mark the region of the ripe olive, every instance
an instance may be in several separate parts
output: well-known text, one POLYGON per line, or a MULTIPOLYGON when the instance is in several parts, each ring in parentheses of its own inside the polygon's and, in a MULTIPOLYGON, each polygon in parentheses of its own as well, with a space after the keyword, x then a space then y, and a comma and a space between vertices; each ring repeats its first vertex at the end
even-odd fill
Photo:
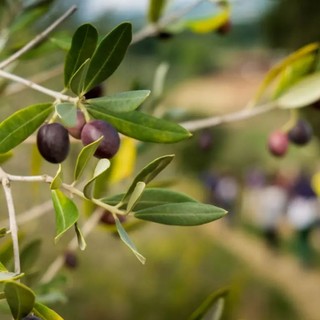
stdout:
POLYGON ((68 132, 65 127, 58 123, 52 123, 50 124, 46 124, 41 127, 38 131, 37 136, 37 143, 38 149, 43 158, 52 163, 60 163, 65 160, 69 152, 70 146, 70 142, 68 132))
POLYGON ((67 129, 70 135, 76 139, 81 139, 81 133, 82 129, 85 124, 86 123, 85 118, 83 114, 80 110, 77 110, 77 118, 76 125, 73 127, 68 127, 67 129))
POLYGON ((219 27, 216 31, 218 34, 223 35, 224 35, 230 32, 231 30, 232 25, 230 20, 227 20, 226 22, 219 27))
MULTIPOLYGON (((100 223, 108 225, 113 225, 115 224, 115 220, 111 212, 107 210, 106 209, 100 219, 100 223)), ((122 215, 117 215, 118 219, 119 217, 120 222, 124 222, 126 219, 126 217, 122 215)))
POLYGON ((64 264, 67 268, 71 269, 75 269, 78 265, 78 259, 74 252, 68 251, 64 253, 64 264))
POLYGON ((297 145, 304 145, 308 143, 311 140, 313 133, 312 127, 310 125, 306 120, 300 119, 299 119, 296 124, 288 133, 288 137, 291 142, 297 145))
POLYGON ((106 158, 110 159, 116 154, 119 148, 120 144, 120 138, 118 133, 116 129, 110 124, 102 120, 92 120, 84 125, 81 134, 81 139, 84 145, 87 145, 98 139, 102 136, 104 136, 98 147, 94 155, 95 157, 100 158, 106 158))
POLYGON ((288 146, 289 143, 287 134, 281 131, 275 131, 271 133, 268 139, 268 148, 271 153, 276 156, 280 157, 284 155, 287 152, 288 146))

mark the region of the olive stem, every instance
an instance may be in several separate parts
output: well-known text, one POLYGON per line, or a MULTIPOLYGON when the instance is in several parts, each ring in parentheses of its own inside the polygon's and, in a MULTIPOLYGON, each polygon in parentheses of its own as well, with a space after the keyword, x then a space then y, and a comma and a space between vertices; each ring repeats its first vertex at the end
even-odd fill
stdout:
POLYGON ((4 60, 0 63, 0 69, 3 69, 23 55, 45 39, 48 35, 62 23, 77 10, 77 6, 73 5, 61 16, 50 25, 43 31, 19 50, 17 51, 8 58, 4 60))
POLYGON ((0 166, 0 179, 2 183, 3 188, 6 200, 8 211, 10 231, 13 246, 14 266, 14 272, 18 274, 21 272, 20 259, 19 249, 18 230, 16 218, 15 208, 10 185, 10 180, 7 174, 3 170, 0 166))
POLYGON ((58 100, 67 101, 72 103, 76 103, 78 101, 78 97, 72 97, 68 96, 56 91, 47 88, 37 84, 31 81, 11 73, 5 71, 0 69, 0 77, 2 77, 22 84, 34 90, 38 91, 54 98, 58 100))

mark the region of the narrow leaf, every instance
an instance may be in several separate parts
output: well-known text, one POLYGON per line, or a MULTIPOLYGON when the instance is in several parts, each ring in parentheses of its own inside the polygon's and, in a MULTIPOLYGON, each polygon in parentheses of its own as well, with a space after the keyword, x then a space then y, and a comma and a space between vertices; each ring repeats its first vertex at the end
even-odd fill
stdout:
POLYGON ((63 180, 63 177, 62 168, 61 164, 59 164, 57 172, 50 185, 50 190, 59 189, 62 184, 63 180))
POLYGON ((145 264, 146 260, 144 256, 141 255, 138 251, 136 247, 129 237, 127 233, 121 224, 118 217, 116 215, 114 216, 118 233, 121 239, 130 249, 135 255, 142 264, 145 264))
MULTIPOLYGON (((138 202, 135 206, 135 212, 140 210, 157 206, 170 203, 193 202, 198 202, 192 198, 185 194, 167 189, 163 188, 146 188, 140 198, 138 202)), ((118 195, 108 198, 103 199, 102 201, 108 204, 113 205, 117 205, 121 200, 124 196, 124 194, 118 194, 118 195)))
POLYGON ((69 127, 73 127, 76 125, 77 117, 77 108, 74 104, 70 103, 61 103, 57 105, 56 106, 56 111, 61 120, 65 126, 69 127))
POLYGON ((112 124, 117 130, 123 134, 141 141, 160 143, 173 143, 190 138, 191 133, 179 125, 173 122, 162 119, 156 118, 150 115, 138 111, 134 111, 122 113, 109 112, 105 112, 98 107, 90 104, 87 109, 88 111, 94 118, 104 120, 112 124))
POLYGON ((56 312, 44 305, 36 301, 33 310, 34 314, 38 317, 39 317, 43 320, 63 320, 63 318, 56 313, 56 312))
POLYGON ((87 92, 88 91, 105 80, 117 69, 123 59, 132 38, 132 29, 131 24, 126 22, 119 25, 110 32, 99 44, 91 59, 87 73, 85 81, 85 87, 84 91, 87 92))
POLYGON ((53 107, 51 103, 47 103, 43 104, 38 104, 27 107, 18 111, 14 113, 9 117, 0 123, 0 153, 4 153, 7 152, 22 142, 32 134, 45 120, 53 110, 53 107))
POLYGON ((84 87, 84 83, 87 71, 89 66, 90 60, 91 59, 87 59, 79 68, 76 72, 72 77, 70 81, 70 87, 72 92, 79 96, 83 95, 84 87))
POLYGON ((128 201, 127 209, 127 212, 131 212, 134 207, 138 201, 140 197, 141 197, 146 186, 147 185, 143 182, 139 181, 136 185, 128 201))
POLYGON ((145 100, 150 94, 150 90, 136 90, 134 91, 122 92, 112 95, 99 98, 90 99, 86 101, 89 105, 93 105, 97 107, 107 113, 110 112, 127 112, 132 111, 138 108, 145 100))
POLYGON ((107 159, 100 159, 95 168, 94 173, 92 179, 88 181, 84 188, 84 194, 88 199, 92 199, 93 197, 94 191, 94 187, 96 179, 98 178, 107 171, 110 166, 110 161, 107 159))
POLYGON ((138 182, 144 182, 146 185, 156 177, 172 160, 174 156, 175 155, 166 155, 156 159, 151 162, 140 171, 134 179, 127 191, 122 200, 123 203, 127 202, 135 188, 138 182))
POLYGON ((31 289, 24 285, 17 282, 9 281, 5 283, 4 290, 5 295, 13 317, 16 320, 20 320, 31 312, 34 306, 35 300, 35 294, 31 289))
POLYGON ((204 224, 218 219, 222 217, 227 213, 224 209, 216 207, 212 205, 205 204, 193 202, 186 202, 182 203, 173 203, 165 204, 145 209, 139 210, 134 213, 134 216, 139 219, 150 221, 162 224, 172 225, 187 226, 192 226, 204 224))
POLYGON ((12 280, 13 282, 13 280, 17 280, 23 277, 24 275, 24 273, 17 273, 1 271, 0 274, 0 283, 1 283, 12 280))
POLYGON ((90 58, 95 51, 98 39, 98 35, 97 31, 95 27, 89 24, 84 24, 77 29, 73 36, 72 41, 71 47, 66 57, 64 69, 64 77, 65 87, 69 87, 70 81, 72 77, 85 61, 90 58))
POLYGON ((77 238, 79 248, 81 249, 79 250, 85 250, 85 249, 87 245, 82 233, 78 225, 78 223, 75 223, 75 230, 77 238))
POLYGON ((56 232, 55 241, 58 241, 61 236, 64 233, 76 223, 79 217, 78 209, 72 200, 67 197, 59 190, 52 190, 51 192, 53 204, 54 206, 56 218, 56 232))
POLYGON ((298 108, 302 107, 307 106, 319 100, 320 98, 320 72, 318 72, 305 77, 287 90, 277 101, 278 105, 282 108, 298 108))
POLYGON ((82 148, 82 149, 77 158, 77 159, 74 172, 74 180, 77 181, 81 176, 87 164, 92 157, 99 145, 99 144, 103 138, 104 137, 100 137, 100 138, 90 144, 89 144, 82 148))

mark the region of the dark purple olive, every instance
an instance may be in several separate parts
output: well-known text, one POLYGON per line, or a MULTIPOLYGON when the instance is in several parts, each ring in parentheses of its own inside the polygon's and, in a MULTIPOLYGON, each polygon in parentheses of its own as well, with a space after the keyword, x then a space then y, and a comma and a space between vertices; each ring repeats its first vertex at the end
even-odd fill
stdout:
MULTIPOLYGON (((113 225, 115 224, 115 220, 112 214, 112 213, 107 210, 106 209, 100 219, 100 223, 108 225, 113 225)), ((126 219, 126 217, 122 215, 117 215, 118 219, 119 217, 120 222, 124 222, 126 219)))
POLYGON ((70 142, 68 132, 65 127, 58 123, 53 123, 49 124, 45 124, 38 130, 37 137, 37 146, 39 151, 43 158, 52 163, 59 163, 63 162, 66 158, 69 152, 70 146, 70 142))
POLYGON ((212 148, 213 140, 212 134, 210 130, 208 129, 203 129, 200 133, 199 137, 198 142, 200 149, 204 151, 208 151, 212 148))
POLYGON ((75 269, 78 265, 78 259, 74 252, 68 251, 64 253, 64 264, 67 268, 71 269, 75 269))
POLYGON ((288 137, 291 142, 297 145, 305 145, 311 140, 313 133, 312 127, 310 125, 306 120, 300 119, 299 119, 296 124, 288 133, 288 137))
POLYGON ((227 20, 227 21, 218 28, 217 28, 216 32, 221 35, 225 35, 229 33, 231 30, 232 25, 230 20, 227 20))
POLYGON ((76 125, 73 127, 68 127, 67 129, 70 135, 76 139, 81 139, 81 133, 82 129, 85 124, 86 123, 85 118, 83 114, 80 110, 77 110, 77 118, 76 125))
POLYGON ((84 95, 86 99, 91 99, 101 97, 103 96, 103 88, 101 84, 98 85, 94 87, 90 90, 84 95))
POLYGON ((287 151, 289 143, 287 134, 281 131, 275 131, 270 134, 270 135, 268 139, 268 148, 272 155, 280 157, 283 156, 287 151))
POLYGON ((173 34, 171 32, 165 31, 159 31, 159 33, 157 35, 158 39, 163 40, 167 40, 173 38, 173 34))
POLYGON ((102 120, 92 120, 84 125, 81 134, 81 139, 84 145, 88 145, 103 136, 103 138, 98 147, 94 155, 95 157, 100 158, 106 158, 110 159, 116 154, 119 148, 120 144, 120 138, 118 133, 116 129, 110 124, 102 120))

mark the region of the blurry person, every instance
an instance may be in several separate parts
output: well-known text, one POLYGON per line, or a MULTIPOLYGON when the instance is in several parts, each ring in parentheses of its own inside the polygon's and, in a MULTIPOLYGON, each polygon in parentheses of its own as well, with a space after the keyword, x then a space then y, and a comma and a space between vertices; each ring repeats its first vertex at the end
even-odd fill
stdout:
POLYGON ((310 241, 310 236, 317 220, 319 209, 319 203, 316 194, 311 185, 311 176, 305 171, 301 171, 294 181, 290 195, 290 201, 288 207, 288 220, 292 227, 295 229, 296 233, 297 246, 299 258, 303 266, 308 267, 313 264, 313 250, 310 241))
POLYGON ((259 196, 256 200, 258 205, 257 214, 257 222, 260 227, 267 245, 273 250, 278 249, 280 244, 279 230, 279 226, 281 221, 285 214, 288 198, 288 192, 286 188, 286 184, 283 181, 282 177, 279 173, 275 173, 268 176, 265 184, 260 190, 259 196))

